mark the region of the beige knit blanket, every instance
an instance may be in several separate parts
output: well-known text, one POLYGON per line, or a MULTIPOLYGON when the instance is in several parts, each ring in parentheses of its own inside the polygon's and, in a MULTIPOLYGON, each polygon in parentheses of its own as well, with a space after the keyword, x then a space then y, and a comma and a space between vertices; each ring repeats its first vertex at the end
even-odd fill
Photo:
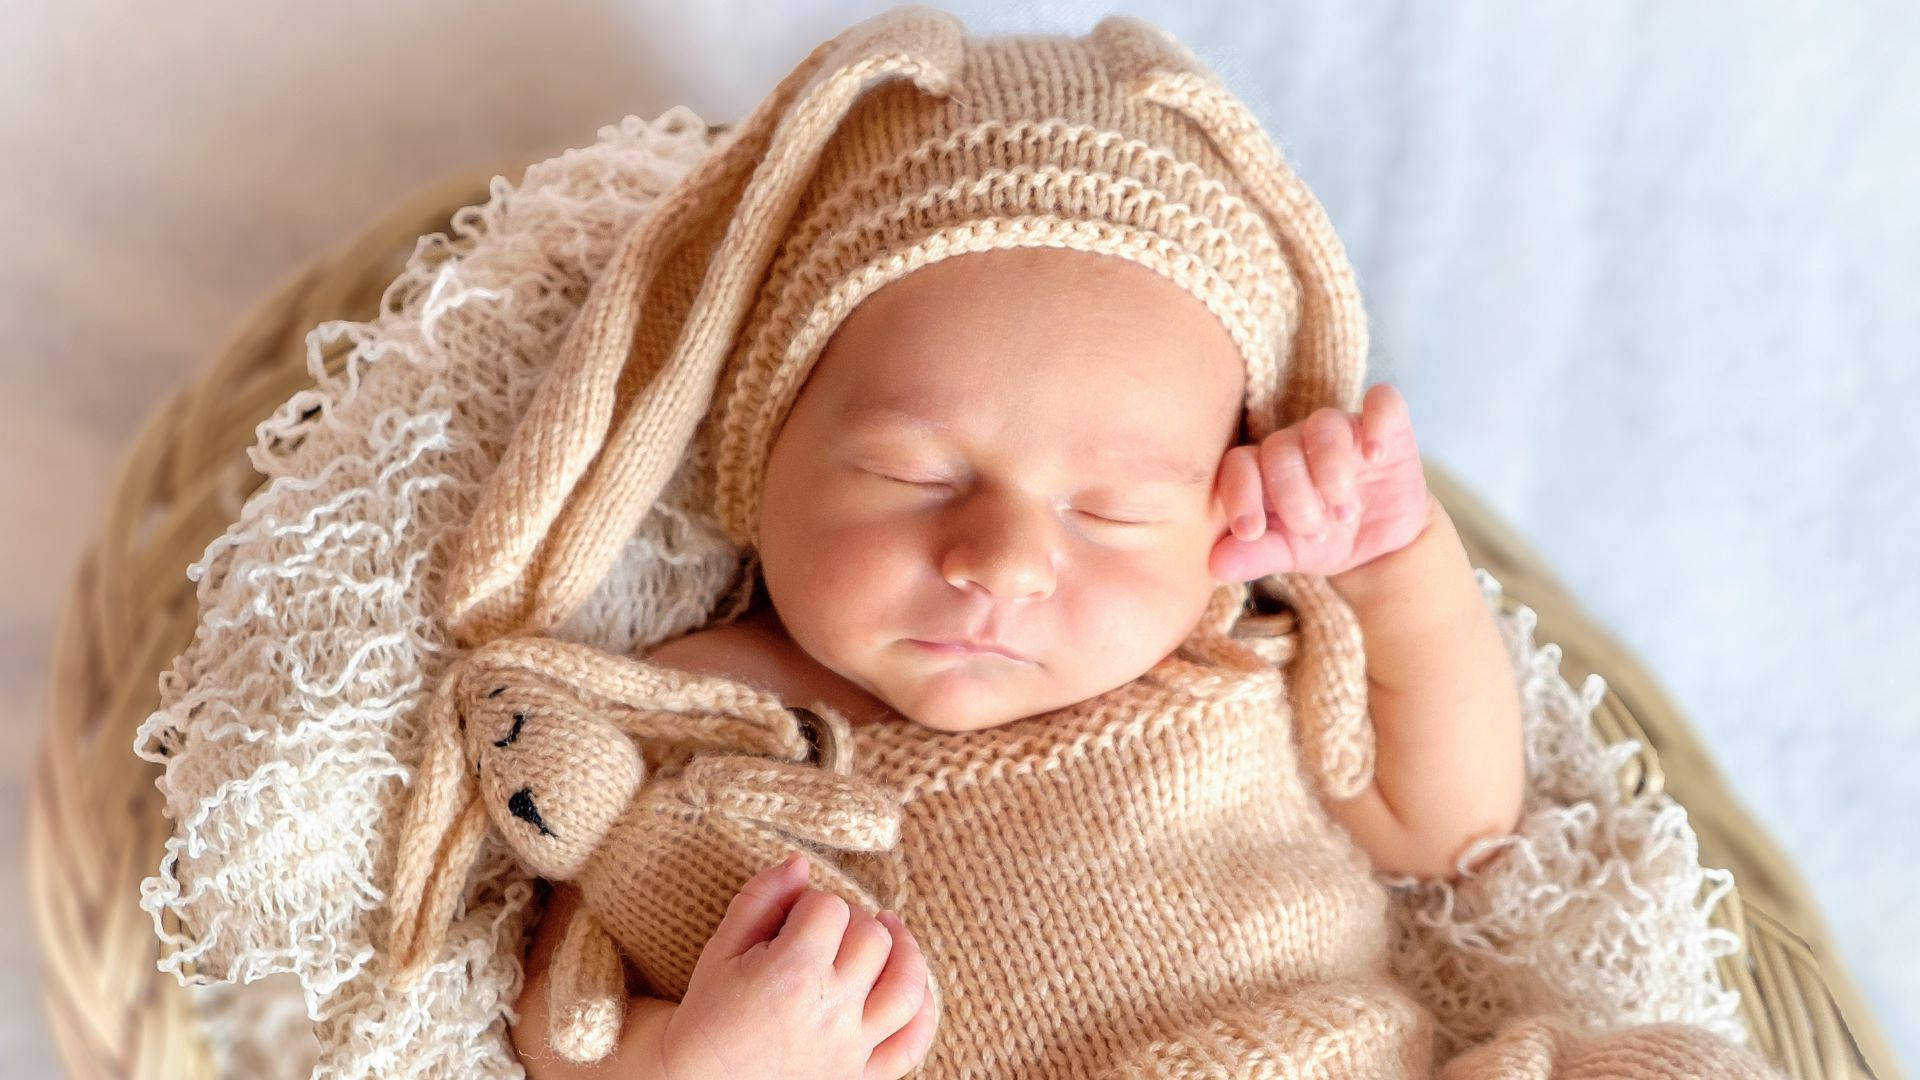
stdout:
MULTIPOLYGON (((202 612, 194 640, 160 677, 160 706, 138 730, 135 751, 158 765, 174 831, 141 900, 165 946, 160 966, 196 986, 224 1073, 264 1077, 521 1076, 505 1036, 533 892, 528 876, 501 844, 485 842, 437 961, 403 994, 386 990, 379 950, 395 830, 423 749, 423 705, 457 654, 432 616, 439 574, 487 476, 614 241, 709 146, 705 122, 684 107, 603 129, 596 143, 532 166, 518 186, 496 177, 487 203, 461 212, 449 235, 424 238, 370 323, 326 322, 308 336, 316 387, 295 395, 262 426, 249 458, 267 480, 190 570, 202 612), (321 352, 344 345, 350 358, 340 377, 325 375, 321 352)), ((1589 719, 1605 688, 1596 676, 1576 690, 1558 674, 1559 649, 1533 643, 1533 613, 1504 614, 1497 582, 1483 572, 1480 583, 1508 645, 1525 707, 1529 792, 1521 826, 1496 857, 1452 887, 1390 880, 1393 974, 1435 1018, 1441 1052, 1479 1045, 1517 1016, 1560 1017, 1507 1030, 1496 1050, 1512 1060, 1462 1059, 1475 1075, 1529 1075, 1523 1057, 1569 1071, 1579 1029, 1681 1021, 1743 1044, 1737 997, 1719 981, 1715 962, 1740 944, 1708 921, 1732 878, 1703 868, 1684 810, 1662 795, 1623 801, 1612 777, 1635 748, 1597 743, 1589 719)), ((627 547, 617 568, 555 636, 627 654, 702 625, 729 595, 739 563, 705 510, 710 472, 696 449, 627 547)))

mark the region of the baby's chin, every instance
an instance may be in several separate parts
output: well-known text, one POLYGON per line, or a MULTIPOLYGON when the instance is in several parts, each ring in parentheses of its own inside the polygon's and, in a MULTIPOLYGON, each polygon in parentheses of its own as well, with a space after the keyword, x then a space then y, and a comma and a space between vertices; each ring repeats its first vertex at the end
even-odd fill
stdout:
POLYGON ((952 733, 982 731, 1048 713, 1079 703, 1102 692, 1106 688, 1081 689, 1065 686, 1055 672, 1039 663, 994 656, 941 658, 898 666, 877 683, 876 696, 904 718, 926 729, 952 733))

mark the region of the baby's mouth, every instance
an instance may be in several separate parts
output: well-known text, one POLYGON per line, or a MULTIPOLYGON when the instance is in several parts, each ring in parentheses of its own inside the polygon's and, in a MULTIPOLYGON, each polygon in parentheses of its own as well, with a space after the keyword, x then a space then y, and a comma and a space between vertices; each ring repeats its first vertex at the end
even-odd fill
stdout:
POLYGON ((907 639, 916 647, 933 655, 994 657, 1019 662, 1027 662, 1027 658, 1004 647, 991 643, 979 643, 960 640, 941 640, 907 639))

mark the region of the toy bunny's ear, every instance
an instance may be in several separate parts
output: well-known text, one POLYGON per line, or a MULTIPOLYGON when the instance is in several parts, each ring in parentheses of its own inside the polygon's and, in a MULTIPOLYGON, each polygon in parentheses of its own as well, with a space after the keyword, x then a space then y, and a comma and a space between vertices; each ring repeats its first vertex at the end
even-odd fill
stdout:
POLYGON ((465 763, 455 696, 463 665, 456 663, 439 684, 427 714, 427 744, 403 821, 396 837, 397 856, 389 898, 388 951, 397 989, 408 988, 438 951, 489 823, 465 763))
POLYGON ((951 14, 913 4, 884 11, 820 45, 625 235, 590 293, 478 503, 448 574, 443 613, 456 640, 471 645, 516 631, 541 633, 559 623, 590 594, 677 469, 792 214, 832 133, 867 87, 887 76, 905 75, 930 94, 949 93, 963 58, 964 27, 951 14))
POLYGON ((1247 416, 1252 442, 1298 421, 1325 405, 1358 412, 1362 399, 1369 339, 1365 316, 1353 267, 1321 204, 1288 165, 1260 123, 1191 52, 1164 31, 1136 17, 1115 14, 1100 20, 1089 37, 1104 52, 1115 79, 1142 99, 1178 111, 1198 127, 1233 169, 1235 176, 1270 221, 1300 292, 1301 307, 1295 326, 1285 328, 1276 339, 1286 343, 1288 356, 1277 358, 1283 382, 1267 407, 1247 416))

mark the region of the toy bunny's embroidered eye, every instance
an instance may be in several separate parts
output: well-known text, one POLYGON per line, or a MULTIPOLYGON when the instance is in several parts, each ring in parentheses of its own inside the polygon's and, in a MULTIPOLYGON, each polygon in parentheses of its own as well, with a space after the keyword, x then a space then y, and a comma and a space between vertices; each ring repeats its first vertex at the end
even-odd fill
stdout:
POLYGON ((508 808, 513 815, 534 825, 542 835, 550 836, 555 835, 545 824, 532 799, 530 788, 522 788, 509 797, 508 808))
POLYGON ((494 746, 503 748, 516 740, 519 736, 526 718, 525 713, 513 713, 514 724, 509 734, 504 738, 494 741, 494 746))
POLYGON ((505 686, 501 686, 490 691, 487 696, 490 698, 498 697, 506 688, 505 686))

